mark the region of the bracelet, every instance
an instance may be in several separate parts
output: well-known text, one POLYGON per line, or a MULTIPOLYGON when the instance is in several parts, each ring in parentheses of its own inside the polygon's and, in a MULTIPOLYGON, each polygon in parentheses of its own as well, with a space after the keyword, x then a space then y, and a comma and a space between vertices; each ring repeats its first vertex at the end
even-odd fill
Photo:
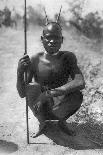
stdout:
POLYGON ((49 90, 48 90, 45 92, 49 95, 51 95, 51 91, 49 90))
POLYGON ((18 72, 17 73, 17 77, 20 78, 24 78, 24 75, 22 73, 18 72))

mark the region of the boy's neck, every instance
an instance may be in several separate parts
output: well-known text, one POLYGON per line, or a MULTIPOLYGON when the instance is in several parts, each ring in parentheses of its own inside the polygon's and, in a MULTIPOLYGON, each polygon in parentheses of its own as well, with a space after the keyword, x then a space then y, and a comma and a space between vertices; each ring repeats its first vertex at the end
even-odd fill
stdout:
POLYGON ((47 51, 44 51, 45 55, 49 56, 50 57, 54 57, 58 55, 59 51, 53 54, 48 53, 47 51))

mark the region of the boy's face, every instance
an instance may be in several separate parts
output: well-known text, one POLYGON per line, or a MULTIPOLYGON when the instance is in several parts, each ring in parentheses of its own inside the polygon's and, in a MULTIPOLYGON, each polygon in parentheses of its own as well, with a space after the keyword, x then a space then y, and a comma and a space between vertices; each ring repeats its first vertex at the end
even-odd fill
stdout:
POLYGON ((57 24, 53 25, 51 24, 50 23, 44 31, 43 36, 44 37, 41 37, 43 44, 44 47, 46 51, 50 54, 56 54, 59 50, 61 47, 62 41, 63 43, 63 39, 62 35, 61 30, 57 24))

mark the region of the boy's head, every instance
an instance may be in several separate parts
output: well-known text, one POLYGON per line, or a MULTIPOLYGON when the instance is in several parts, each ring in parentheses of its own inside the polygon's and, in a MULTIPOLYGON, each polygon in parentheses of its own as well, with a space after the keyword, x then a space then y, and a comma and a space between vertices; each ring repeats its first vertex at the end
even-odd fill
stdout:
POLYGON ((41 37, 42 42, 45 49, 49 54, 56 54, 59 50, 61 47, 62 42, 63 44, 63 39, 61 26, 57 23, 55 22, 50 22, 52 23, 48 23, 45 27, 43 31, 43 35, 41 37))

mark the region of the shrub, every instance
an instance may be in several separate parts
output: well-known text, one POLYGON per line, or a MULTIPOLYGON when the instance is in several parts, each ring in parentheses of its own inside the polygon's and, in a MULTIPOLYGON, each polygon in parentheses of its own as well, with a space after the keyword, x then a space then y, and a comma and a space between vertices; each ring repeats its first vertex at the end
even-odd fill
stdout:
POLYGON ((76 1, 72 0, 71 3, 68 3, 70 7, 69 11, 72 13, 72 20, 69 21, 71 25, 72 25, 81 32, 85 35, 90 38, 96 38, 100 40, 103 36, 103 20, 99 14, 99 12, 98 11, 94 12, 92 12, 88 13, 85 17, 82 17, 84 5, 85 4, 85 0, 84 1, 82 0, 77 1, 77 0, 76 1))
POLYGON ((101 39, 103 36, 102 32, 103 30, 103 26, 102 28, 103 22, 103 21, 99 15, 99 13, 98 12, 92 13, 92 12, 88 14, 87 14, 82 21, 80 27, 81 25, 81 29, 82 31, 87 37, 101 39))
POLYGON ((28 17, 28 22, 29 24, 40 25, 40 26, 44 25, 44 18, 42 14, 42 12, 40 12, 40 6, 37 7, 39 7, 38 10, 38 11, 31 6, 28 6, 27 10, 28 12, 27 11, 28 17))

